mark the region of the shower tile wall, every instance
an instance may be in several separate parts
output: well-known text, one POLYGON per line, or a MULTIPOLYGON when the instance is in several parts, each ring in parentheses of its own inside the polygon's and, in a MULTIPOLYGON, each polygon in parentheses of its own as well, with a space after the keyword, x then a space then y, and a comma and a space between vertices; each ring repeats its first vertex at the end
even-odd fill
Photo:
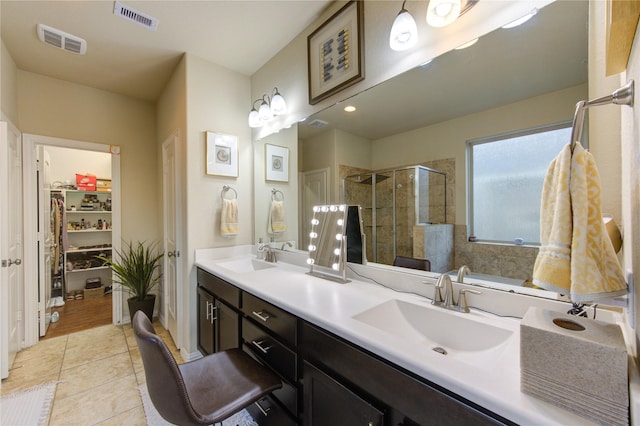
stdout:
POLYGON ((531 281, 533 268, 539 248, 507 245, 498 245, 467 242, 467 227, 463 225, 455 225, 454 231, 455 269, 467 264, 473 272, 531 281))

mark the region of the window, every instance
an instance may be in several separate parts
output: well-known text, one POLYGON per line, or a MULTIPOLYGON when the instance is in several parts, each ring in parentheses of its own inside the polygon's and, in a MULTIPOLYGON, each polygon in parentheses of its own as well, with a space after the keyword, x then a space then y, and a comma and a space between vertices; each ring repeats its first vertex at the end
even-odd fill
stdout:
POLYGON ((520 238, 528 245, 539 245, 539 219, 541 192, 546 171, 550 162, 571 139, 571 121, 556 124, 467 141, 468 156, 469 198, 469 232, 480 241, 512 244, 520 238))

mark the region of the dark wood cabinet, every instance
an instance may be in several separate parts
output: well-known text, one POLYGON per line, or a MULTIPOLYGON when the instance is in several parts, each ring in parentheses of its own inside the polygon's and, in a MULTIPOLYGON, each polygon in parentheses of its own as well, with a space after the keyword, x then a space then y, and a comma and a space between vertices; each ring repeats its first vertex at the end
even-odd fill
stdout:
POLYGON ((316 426, 350 426, 354 425, 373 426, 384 426, 384 413, 368 401, 349 389, 338 381, 305 362, 304 367, 304 424, 316 426))
POLYGON ((239 289, 209 274, 208 278, 203 271, 199 270, 198 277, 200 281, 197 292, 198 298, 198 319, 197 323, 198 349, 205 355, 224 350, 240 347, 240 323, 241 313, 231 305, 227 304, 226 300, 210 290, 223 290, 219 292, 236 301, 236 308, 239 304, 239 289), (233 297, 237 293, 237 300, 233 297))

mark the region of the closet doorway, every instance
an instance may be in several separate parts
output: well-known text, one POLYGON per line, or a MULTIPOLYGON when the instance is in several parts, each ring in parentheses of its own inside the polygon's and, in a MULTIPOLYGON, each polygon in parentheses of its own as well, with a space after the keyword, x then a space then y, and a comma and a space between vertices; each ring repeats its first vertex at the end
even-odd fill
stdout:
POLYGON ((105 324, 119 324, 122 319, 122 295, 111 288, 111 272, 96 256, 111 257, 115 249, 119 251, 120 233, 119 150, 114 146, 31 135, 24 135, 25 222, 25 240, 31 242, 25 246, 25 256, 35 268, 27 268, 30 278, 25 281, 38 283, 26 289, 25 300, 38 300, 35 316, 26 315, 25 326, 35 344, 40 337, 51 337, 105 324), (28 318, 38 318, 33 325, 28 323, 28 318))

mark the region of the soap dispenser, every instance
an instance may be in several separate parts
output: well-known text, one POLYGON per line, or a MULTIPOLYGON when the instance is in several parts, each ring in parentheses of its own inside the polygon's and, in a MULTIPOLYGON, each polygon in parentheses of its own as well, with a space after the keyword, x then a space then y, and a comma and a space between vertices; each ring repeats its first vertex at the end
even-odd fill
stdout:
POLYGON ((256 258, 259 260, 264 260, 265 256, 264 249, 264 245, 262 237, 260 237, 257 246, 257 251, 256 258))

